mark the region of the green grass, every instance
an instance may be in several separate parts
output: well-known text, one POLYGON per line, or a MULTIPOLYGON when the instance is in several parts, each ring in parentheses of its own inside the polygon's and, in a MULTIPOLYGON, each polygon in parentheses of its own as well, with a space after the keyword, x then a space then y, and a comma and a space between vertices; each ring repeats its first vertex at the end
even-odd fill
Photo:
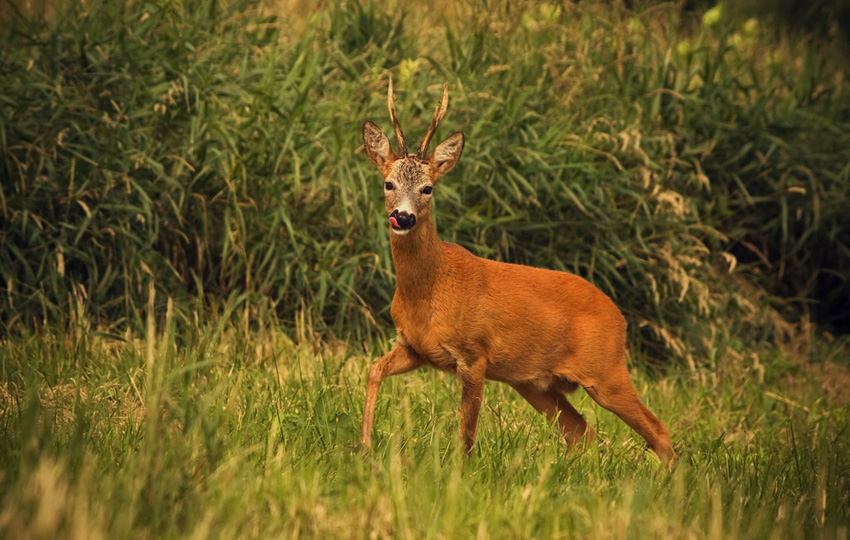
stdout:
POLYGON ((443 2, 406 8, 363 1, 331 1, 318 11, 302 2, 135 1, 58 3, 46 20, 4 9, 0 32, 0 489, 0 538, 552 538, 847 538, 850 525, 850 438, 846 405, 850 244, 850 90, 846 70, 812 45, 720 9, 705 17, 651 1, 630 11, 605 2, 443 2), (468 137, 464 157, 434 193, 439 235, 484 257, 576 272, 607 292, 627 315, 633 374, 643 400, 669 427, 680 462, 668 472, 623 423, 579 392, 573 400, 597 430, 599 438, 583 455, 568 454, 554 428, 505 386, 488 383, 475 454, 466 461, 457 439, 458 383, 446 374, 424 371, 386 381, 378 403, 373 454, 358 452, 357 440, 368 365, 392 340, 389 307, 395 283, 378 174, 359 149, 361 123, 368 118, 387 129, 386 81, 394 76, 398 110, 409 138, 423 134, 444 81, 450 84, 450 110, 437 138, 460 128, 468 137))
POLYGON ((681 461, 669 473, 620 420, 597 406, 581 391, 572 399, 598 431, 598 439, 581 455, 568 454, 556 430, 506 386, 488 382, 477 444, 472 458, 464 460, 456 432, 460 387, 452 377, 430 370, 387 380, 382 390, 377 411, 374 451, 367 455, 356 450, 369 357, 347 356, 329 346, 296 345, 280 332, 202 326, 182 335, 166 331, 125 342, 82 330, 74 334, 44 333, 0 346, 0 369, 3 381, 0 415, 0 536, 7 538, 508 538, 845 538, 850 524, 850 441, 848 409, 828 402, 801 372, 793 392, 782 379, 762 381, 755 367, 669 376, 652 382, 639 373, 634 377, 642 398, 668 425, 681 461))

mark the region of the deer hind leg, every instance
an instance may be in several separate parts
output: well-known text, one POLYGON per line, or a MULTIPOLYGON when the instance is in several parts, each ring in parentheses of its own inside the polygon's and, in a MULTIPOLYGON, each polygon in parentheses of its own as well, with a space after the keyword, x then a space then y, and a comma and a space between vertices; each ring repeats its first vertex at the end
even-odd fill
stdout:
POLYGON ((656 416, 643 405, 630 378, 624 361, 619 366, 614 368, 613 372, 598 377, 590 384, 583 384, 586 391, 598 404, 619 416, 623 421, 644 438, 652 449, 664 462, 675 458, 667 428, 656 416))
POLYGON ((570 448, 578 444, 582 447, 594 439, 594 431, 587 424, 581 415, 570 403, 562 390, 556 386, 552 386, 546 390, 542 390, 534 384, 513 384, 516 391, 537 410, 551 420, 557 417, 559 428, 570 448))
POLYGON ((422 366, 424 362, 420 356, 406 346, 398 344, 389 353, 374 362, 369 373, 364 411, 361 427, 360 442, 366 448, 370 448, 374 412, 381 383, 385 378, 414 370, 422 366))

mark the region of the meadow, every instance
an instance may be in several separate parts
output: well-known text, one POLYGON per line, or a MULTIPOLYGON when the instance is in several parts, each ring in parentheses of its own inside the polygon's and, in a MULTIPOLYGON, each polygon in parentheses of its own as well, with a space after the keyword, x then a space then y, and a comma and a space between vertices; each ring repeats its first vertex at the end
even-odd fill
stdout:
POLYGON ((308 2, 132 2, 57 3, 45 14, 8 5, 0 31, 0 283, 0 536, 8 538, 847 538, 850 525, 850 281, 850 189, 850 88, 845 65, 824 40, 787 32, 775 22, 722 5, 690 9, 664 3, 437 2, 413 6, 355 1, 308 2), (466 460, 457 437, 460 384, 447 374, 424 370, 385 381, 379 398, 372 453, 357 447, 368 365, 394 341, 389 309, 395 283, 378 173, 362 152, 359 129, 368 118, 390 132, 385 100, 388 75, 394 76, 398 110, 409 138, 423 134, 445 81, 450 87, 449 113, 436 139, 463 129, 467 142, 460 164, 434 190, 439 235, 483 257, 575 272, 614 298, 629 322, 629 367, 643 401, 667 424, 680 459, 672 470, 662 465, 630 429, 580 391, 571 398, 599 435, 582 454, 569 453, 555 428, 506 386, 487 383, 475 452, 466 460))
POLYGON ((121 343, 84 329, 72 334, 44 334, 4 345, 0 354, 5 380, 2 423, 3 493, 0 529, 6 538, 608 538, 846 538, 848 519, 848 408, 834 405, 805 376, 793 383, 747 368, 701 379, 690 372, 672 373, 657 381, 638 371, 633 375, 643 400, 667 422, 681 460, 670 473, 626 425, 583 395, 573 400, 599 434, 596 442, 580 455, 568 454, 558 431, 508 387, 488 382, 475 453, 466 460, 456 434, 460 385, 448 375, 426 370, 385 382, 378 405, 373 453, 359 452, 357 442, 369 357, 321 345, 297 344, 276 329, 259 334, 209 324, 176 336, 173 322, 136 340, 121 343))

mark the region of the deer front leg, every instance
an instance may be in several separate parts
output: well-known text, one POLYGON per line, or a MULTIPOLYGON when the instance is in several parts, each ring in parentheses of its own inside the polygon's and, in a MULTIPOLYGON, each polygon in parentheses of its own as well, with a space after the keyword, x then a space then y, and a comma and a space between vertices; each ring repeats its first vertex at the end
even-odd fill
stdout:
POLYGON ((408 347, 402 344, 397 344, 389 353, 374 362, 369 373, 367 386, 366 399, 361 427, 360 442, 364 448, 371 448, 371 437, 374 412, 381 383, 385 378, 417 369, 423 364, 422 358, 408 347))
POLYGON ((457 373, 462 383, 462 398, 460 418, 460 436, 464 444, 466 454, 469 455, 475 440, 479 413, 482 402, 487 363, 485 358, 480 358, 470 364, 458 362, 457 373))

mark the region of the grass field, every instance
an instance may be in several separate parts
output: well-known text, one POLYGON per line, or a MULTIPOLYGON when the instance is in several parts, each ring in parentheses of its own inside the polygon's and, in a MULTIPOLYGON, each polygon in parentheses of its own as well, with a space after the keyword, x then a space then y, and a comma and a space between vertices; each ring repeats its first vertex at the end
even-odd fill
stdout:
POLYGON ((0 538, 820 538, 846 540, 850 529, 850 229, 850 88, 845 67, 821 40, 787 34, 758 18, 758 1, 741 18, 727 5, 693 13, 668 3, 494 1, 436 2, 407 6, 352 0, 266 2, 198 0, 50 3, 47 18, 9 1, 0 12, 0 428, 0 538), (457 438, 460 383, 446 374, 425 370, 385 381, 379 398, 372 453, 360 452, 357 443, 369 364, 393 344, 389 307, 395 283, 378 174, 359 148, 362 122, 370 118, 389 132, 385 101, 387 76, 393 75, 404 132, 414 140, 423 132, 444 81, 450 84, 449 112, 437 138, 462 128, 468 140, 460 164, 434 191, 439 235, 487 258, 570 271, 586 277, 615 300, 629 322, 630 368, 641 398, 667 424, 680 459, 672 471, 661 465, 630 429, 579 391, 572 400, 599 434, 582 455, 569 454, 556 430, 508 387, 488 382, 474 456, 465 460, 457 438))
POLYGON ((804 372, 776 379, 754 365, 723 373, 671 373, 659 381, 634 374, 643 400, 667 422, 681 461, 670 473, 621 421, 579 393, 574 401, 600 434, 582 455, 568 455, 557 431, 506 386, 488 383, 475 455, 465 460, 456 434, 460 386, 451 376, 424 370, 385 382, 378 407, 374 451, 367 455, 356 450, 369 356, 349 356, 329 346, 297 345, 277 330, 244 332, 230 327, 205 326, 179 336, 166 329, 126 342, 81 329, 74 334, 39 334, 1 347, 3 377, 0 452, 3 464, 0 535, 7 538, 426 538, 846 538, 850 519, 850 441, 848 409, 832 403, 804 372))

